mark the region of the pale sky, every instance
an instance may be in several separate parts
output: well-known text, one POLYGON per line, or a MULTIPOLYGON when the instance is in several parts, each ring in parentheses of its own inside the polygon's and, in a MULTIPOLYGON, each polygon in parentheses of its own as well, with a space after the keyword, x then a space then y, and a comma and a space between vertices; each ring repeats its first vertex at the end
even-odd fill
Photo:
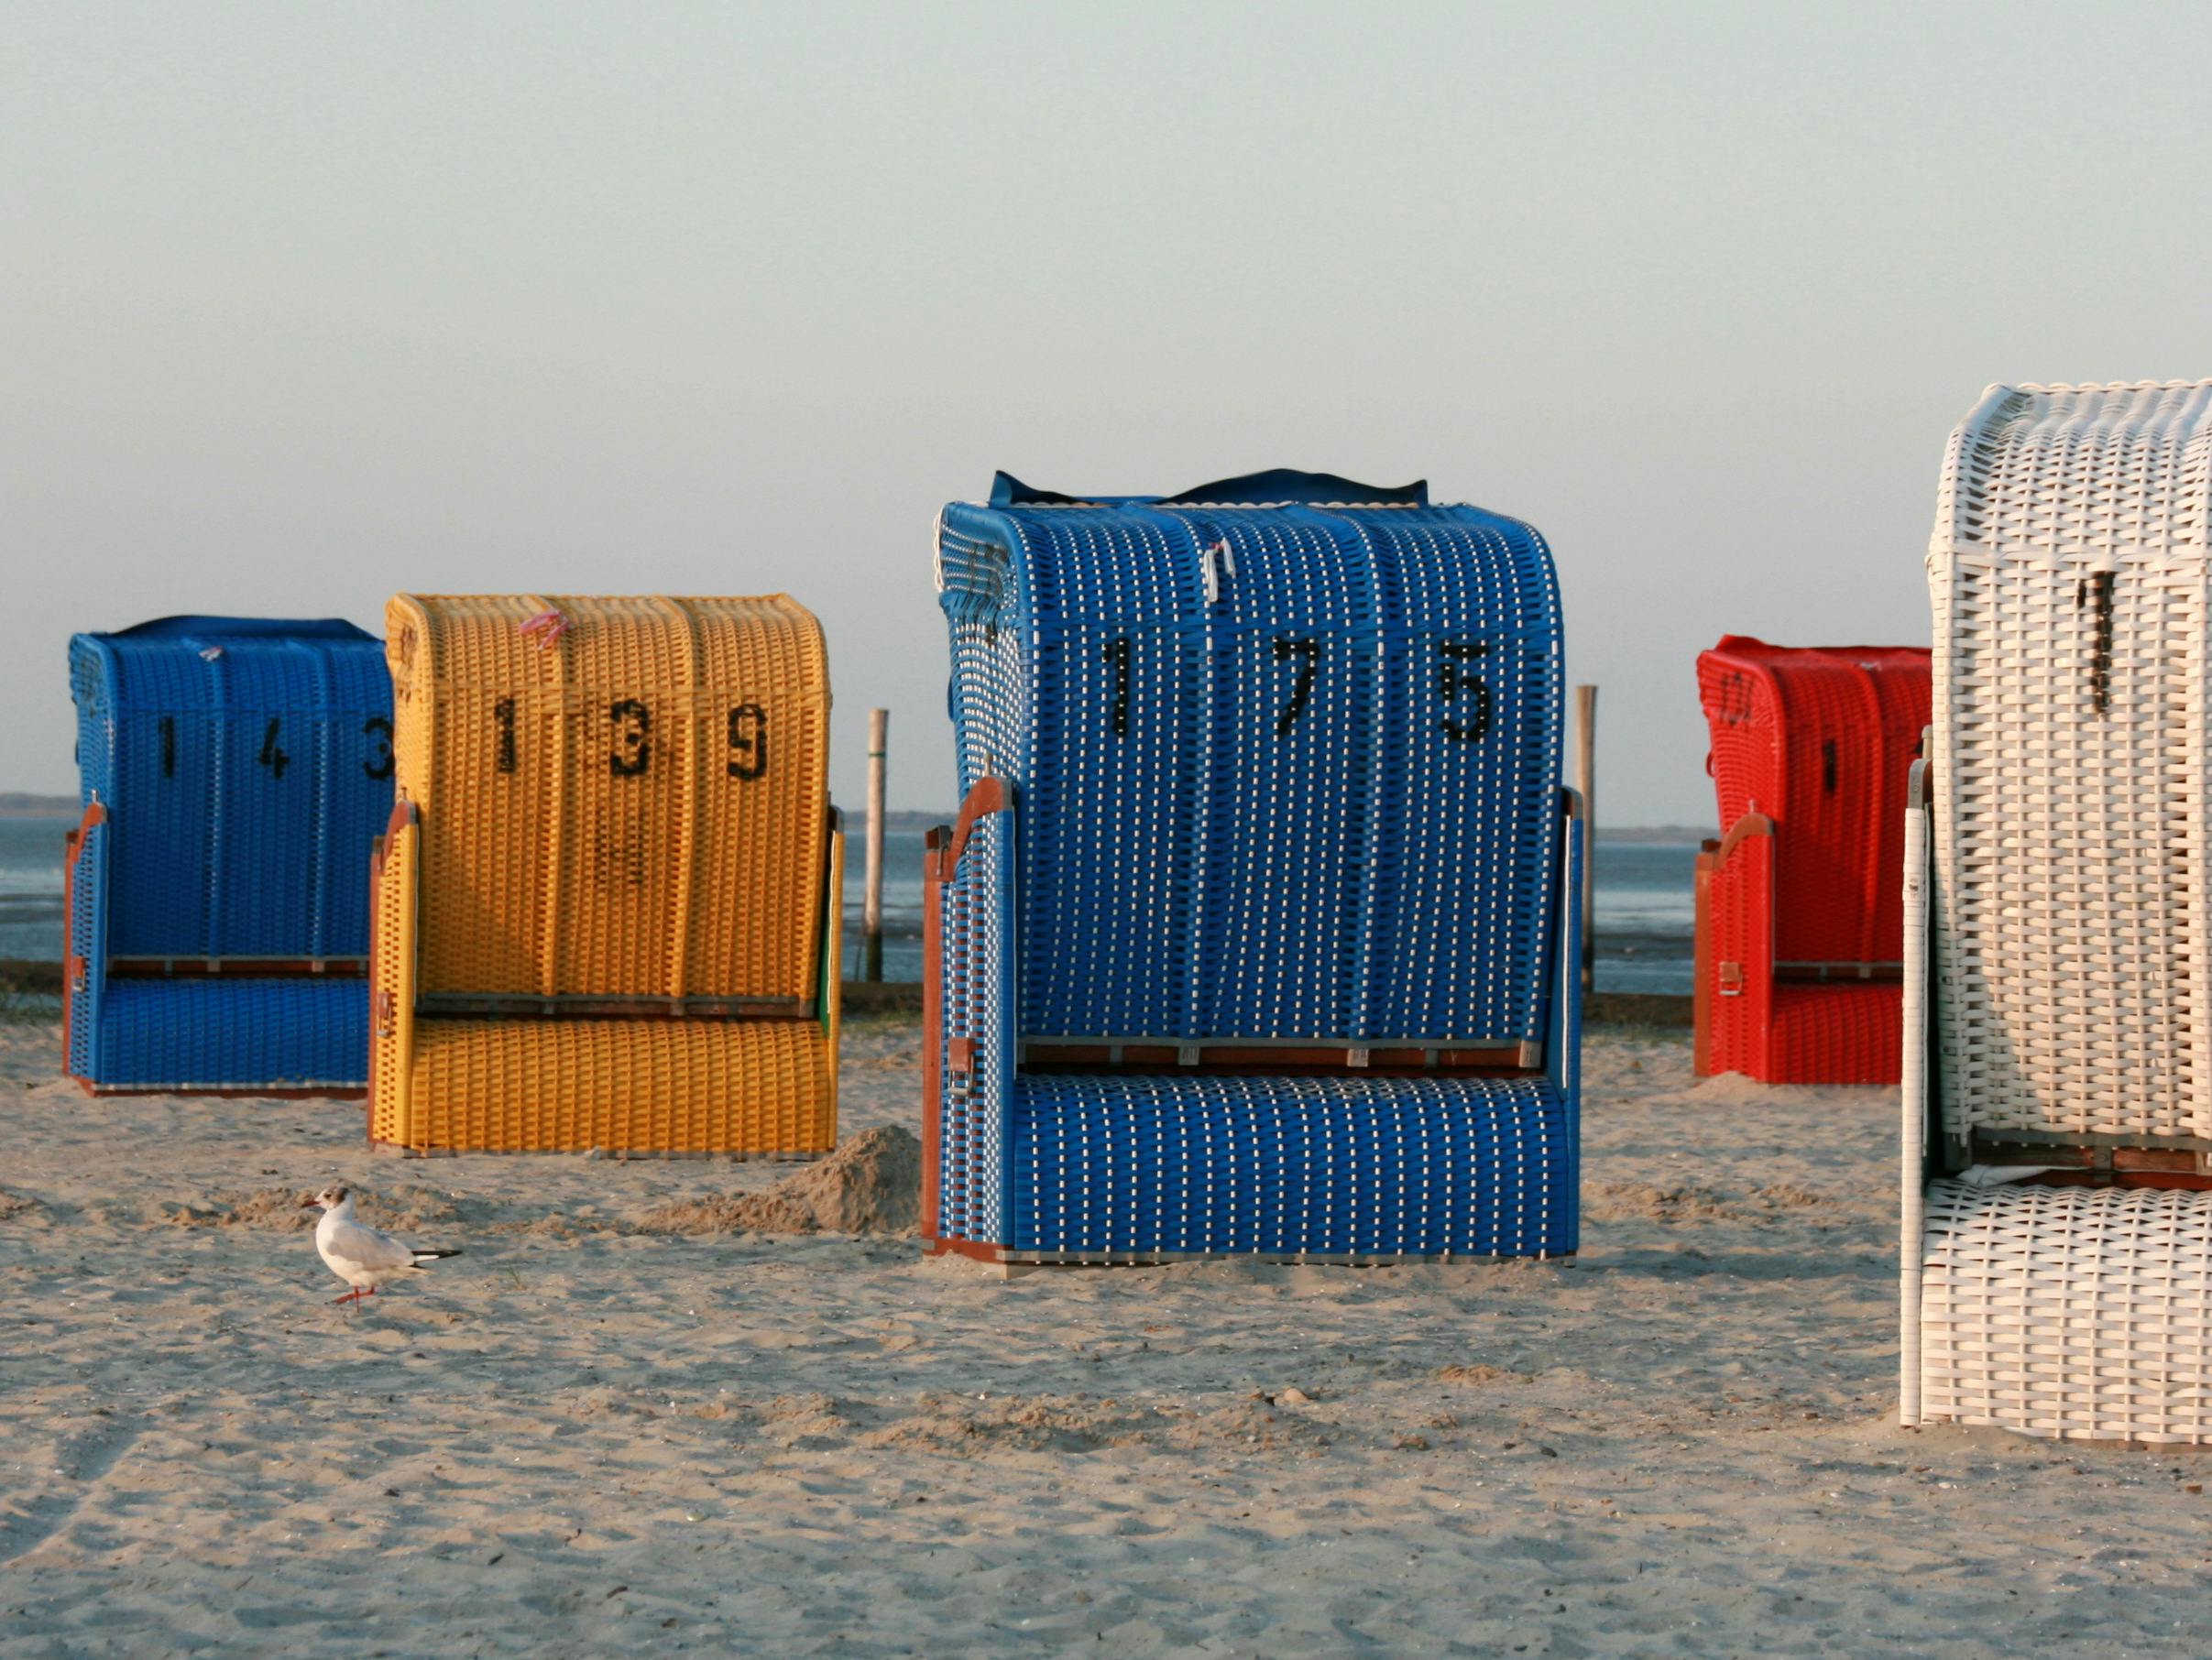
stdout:
POLYGON ((1601 684, 1600 816, 1615 824, 1711 822, 1693 656, 1726 630, 1792 643, 1925 642, 1924 552, 1944 435, 1988 382, 2212 376, 2212 221, 2203 186, 2212 146, 2212 7, 2058 5, 1060 5, 28 4, 0 2, 0 789, 73 792, 66 637, 180 611, 348 617, 376 629, 390 591, 793 592, 825 619, 838 703, 834 788, 858 807, 867 708, 892 709, 892 805, 947 808, 954 790, 928 530, 941 500, 980 496, 996 467, 1058 490, 1140 494, 1276 464, 1403 482, 1529 519, 1552 541, 1564 584, 1571 678, 1601 684))

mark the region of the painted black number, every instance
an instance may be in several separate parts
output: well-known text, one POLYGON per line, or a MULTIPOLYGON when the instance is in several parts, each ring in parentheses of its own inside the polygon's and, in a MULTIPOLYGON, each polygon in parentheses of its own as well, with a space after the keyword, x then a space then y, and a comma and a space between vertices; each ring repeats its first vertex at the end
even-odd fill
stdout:
POLYGON ((504 774, 517 771, 516 710, 515 699, 509 696, 501 698, 495 704, 493 713, 500 730, 497 770, 504 774))
MULTIPOLYGON (((2094 709, 2101 716, 2109 707, 2110 669, 2112 657, 2114 572, 2091 573, 2088 581, 2095 618, 2089 678, 2094 709)), ((2080 592, 2077 584, 2077 607, 2080 602, 2080 592)))
POLYGON ((1492 725, 1493 704, 1491 691, 1480 677, 1455 665, 1485 657, 1490 650, 1485 641, 1444 642, 1440 649, 1444 661, 1438 665, 1438 690, 1445 703, 1457 703, 1463 692, 1471 694, 1473 715, 1462 722, 1448 715, 1441 717, 1439 726, 1450 739, 1464 742, 1477 741, 1486 735, 1492 725))
POLYGON ((1316 639, 1276 638, 1273 643, 1274 657, 1278 663, 1298 658, 1299 661, 1290 699, 1278 714, 1275 728, 1277 737, 1287 735, 1306 712, 1322 653, 1322 643, 1316 639))
POLYGON ((1720 716, 1729 726, 1740 725, 1750 719, 1752 712, 1752 692, 1748 677, 1743 673, 1731 672, 1723 677, 1719 693, 1720 716))
POLYGON ((1114 665, 1114 689, 1111 714, 1111 729, 1116 737, 1125 736, 1128 730, 1131 672, 1131 640, 1124 638, 1106 642, 1101 649, 1101 656, 1114 665))
POLYGON ((728 746, 734 756, 726 765, 728 777, 750 781, 764 776, 768 769, 769 756, 766 712, 758 704, 747 704, 730 709, 728 722, 728 746))
POLYGON ((160 717, 159 726, 161 740, 161 762, 163 776, 170 779, 175 776, 177 758, 177 746, 175 716, 166 715, 160 717))
POLYGON ((269 769, 274 779, 280 781, 291 759, 278 743, 281 717, 271 717, 267 726, 263 741, 257 758, 258 763, 269 769))
POLYGON ((362 729, 364 735, 377 739, 380 748, 380 755, 378 759, 363 761, 362 765, 365 775, 372 780, 380 781, 391 779, 395 770, 395 759, 392 748, 393 726, 389 719, 379 716, 367 720, 362 729))
POLYGON ((618 748, 609 756, 610 774, 617 777, 642 776, 649 769, 651 754, 652 713, 644 704, 634 699, 623 699, 610 705, 610 718, 616 725, 618 748))

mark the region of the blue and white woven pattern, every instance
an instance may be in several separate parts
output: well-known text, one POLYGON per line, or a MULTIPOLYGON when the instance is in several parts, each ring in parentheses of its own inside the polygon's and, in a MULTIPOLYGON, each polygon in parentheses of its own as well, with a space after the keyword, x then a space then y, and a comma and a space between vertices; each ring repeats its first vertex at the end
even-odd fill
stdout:
POLYGON ((1559 1254, 1575 1250, 1574 1122, 1570 1102, 1549 1079, 1024 1075, 1018 1080, 1004 1129, 1011 1205, 1004 1243, 1023 1256, 1114 1257, 1221 1252, 1331 1257, 1559 1254))
MULTIPOLYGON (((1552 1004, 1548 1074, 1532 1077, 1223 1076, 1017 1071, 1009 1021, 1016 813, 1009 808, 978 818, 956 875, 938 895, 943 995, 936 1239, 992 1246, 1023 1260, 1106 1260, 1216 1252, 1332 1258, 1559 1254, 1575 1250, 1579 1229, 1579 1001, 1567 988, 1552 1004), (974 1046, 966 1065, 954 1057, 963 1039, 974 1046)), ((1567 939, 1579 930, 1580 820, 1568 821, 1560 924, 1567 939)))
POLYGON ((1558 790, 1561 631, 1549 554, 1534 530, 1469 508, 1047 501, 1003 480, 990 507, 948 507, 940 521, 936 567, 952 637, 952 706, 964 797, 987 777, 1004 781, 1010 804, 977 817, 957 871, 935 893, 942 974, 935 1240, 1025 1260, 1109 1261, 1213 1252, 1330 1258, 1563 1254, 1578 1243, 1577 1002, 1560 941, 1572 928, 1582 827, 1558 790), (1374 1076, 1293 1057, 1300 1043, 1363 1049, 1390 1044, 1543 1045, 1544 1075, 1374 1076), (1251 1076, 1112 1065, 1014 1061, 1037 1040, 1078 1046, 1169 1042, 1194 1063, 1205 1044, 1288 1043, 1285 1065, 1251 1076))
POLYGON ((943 942, 943 1027, 947 1045, 964 1040, 975 1044, 973 1064, 959 1079, 946 1066, 940 1129, 939 1213, 947 1237, 984 1240, 1005 1239, 1008 1215, 1007 1108, 1015 1084, 1012 986, 1013 853, 1015 814, 1010 810, 980 818, 945 895, 940 937, 943 942))
MULTIPOLYGON (((68 957, 87 967, 68 979, 65 989, 69 1000, 67 1071, 79 1079, 93 1076, 95 1022, 94 988, 104 988, 105 935, 105 907, 79 899, 70 905, 66 920, 68 957)), ((82 826, 71 879, 77 895, 97 895, 105 886, 110 826, 103 821, 82 826)))
POLYGON ((1560 619, 1549 550, 1531 527, 1468 507, 1198 506, 1130 500, 1090 506, 1023 504, 946 508, 937 556, 955 660, 951 696, 963 792, 991 772, 1012 782, 1023 805, 1020 983, 1023 1035, 1506 1042, 1541 1038, 1558 839, 1550 834, 1560 729, 1560 619))
POLYGON ((100 1087, 357 1087, 367 1077, 367 994, 358 977, 272 987, 262 966, 323 964, 356 972, 368 949, 367 859, 391 804, 390 686, 378 641, 346 623, 179 617, 116 633, 76 635, 70 649, 83 803, 103 804, 107 821, 89 830, 74 888, 71 949, 85 961, 82 989, 72 992, 71 1071, 100 1087), (222 970, 205 985, 116 977, 117 961, 135 959, 139 974, 222 970))

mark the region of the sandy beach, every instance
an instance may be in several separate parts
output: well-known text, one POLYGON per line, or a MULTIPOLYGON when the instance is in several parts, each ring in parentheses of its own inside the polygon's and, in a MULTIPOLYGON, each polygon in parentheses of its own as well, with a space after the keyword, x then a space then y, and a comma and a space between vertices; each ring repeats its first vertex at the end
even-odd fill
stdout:
MULTIPOLYGON (((1588 1046, 1584 1251, 1572 1261, 1355 1270, 1234 1263, 1000 1276, 883 1232, 679 1231, 749 1220, 807 1226, 805 1207, 759 1198, 801 1166, 565 1158, 406 1161, 367 1152, 352 1103, 88 1098, 59 1076, 54 1027, 20 1019, 0 1028, 0 1655, 580 1655, 619 1653, 1667 1655, 2202 1652, 2202 1585, 2212 1529, 2201 1454, 2049 1445, 1996 1434, 1895 1425, 1895 1092, 1694 1084, 1685 1034, 1600 1031, 1588 1046), (298 1196, 334 1178, 362 1191, 369 1217, 466 1254, 353 1312, 315 1255, 298 1196)), ((916 1122, 919 1028, 877 1019, 849 1034, 843 1134, 916 1122)))

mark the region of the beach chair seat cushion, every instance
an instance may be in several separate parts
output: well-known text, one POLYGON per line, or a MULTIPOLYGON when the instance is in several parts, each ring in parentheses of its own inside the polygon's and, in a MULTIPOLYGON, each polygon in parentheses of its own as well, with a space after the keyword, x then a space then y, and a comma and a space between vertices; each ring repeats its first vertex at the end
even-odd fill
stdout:
POLYGON ((368 989, 361 977, 308 975, 284 977, 109 977, 98 1011, 99 1086, 102 1089, 163 1092, 358 1091, 367 1076, 368 989))
POLYGON ((1920 1287, 1922 1415, 1997 1426, 2036 1436, 2165 1443, 2212 1440, 2212 1192, 2166 1189, 2012 1185, 1984 1190, 1955 1180, 1937 1180, 1927 1190, 1920 1287))
POLYGON ((386 1103, 386 1117, 371 1130, 376 1138, 418 1152, 695 1153, 742 1152, 755 1157, 816 1156, 833 1149, 836 1130, 835 1070, 827 1031, 817 1021, 715 1021, 646 1019, 417 1020, 406 1099, 386 1103))
POLYGON ((1575 1249, 1575 1141, 1571 1106, 1551 1080, 1023 1074, 1014 1077, 1002 1111, 985 1114, 955 1101, 943 1116, 939 1217, 946 1236, 1001 1242, 1025 1261, 1144 1259, 1213 1252, 1346 1259, 1562 1254, 1575 1249))

